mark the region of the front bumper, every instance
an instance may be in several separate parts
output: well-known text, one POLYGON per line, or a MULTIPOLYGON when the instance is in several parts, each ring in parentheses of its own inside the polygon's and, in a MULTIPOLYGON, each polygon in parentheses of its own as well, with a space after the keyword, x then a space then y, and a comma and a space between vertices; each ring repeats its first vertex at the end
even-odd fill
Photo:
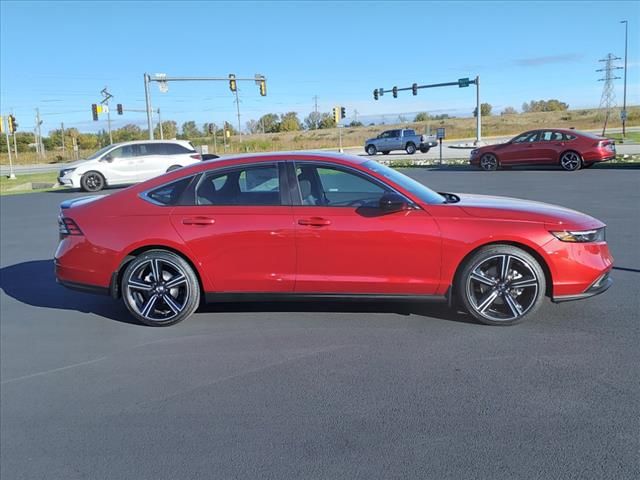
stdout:
POLYGON ((59 184, 65 186, 74 187, 74 183, 72 178, 66 176, 64 177, 58 177, 58 179, 57 179, 59 184))
POLYGON ((601 294, 608 290, 613 285, 613 280, 610 276, 610 271, 607 271, 602 275, 583 293, 571 295, 562 295, 554 296, 551 300, 555 303, 585 299, 601 294))

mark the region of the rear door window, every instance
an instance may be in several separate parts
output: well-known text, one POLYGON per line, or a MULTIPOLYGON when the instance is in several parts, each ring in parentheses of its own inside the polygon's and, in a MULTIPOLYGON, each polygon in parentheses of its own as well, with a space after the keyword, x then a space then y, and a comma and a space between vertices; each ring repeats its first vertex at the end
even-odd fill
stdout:
POLYGON ((277 164, 267 164, 240 168, 218 173, 213 172, 204 176, 196 189, 196 197, 198 205, 274 206, 281 205, 279 173, 277 164))

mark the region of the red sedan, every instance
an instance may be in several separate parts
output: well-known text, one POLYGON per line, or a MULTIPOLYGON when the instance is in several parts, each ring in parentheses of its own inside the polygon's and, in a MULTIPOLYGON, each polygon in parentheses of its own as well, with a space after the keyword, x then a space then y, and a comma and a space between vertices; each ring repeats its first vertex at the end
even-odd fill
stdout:
POLYGON ((590 297, 609 289, 612 260, 605 239, 605 224, 589 216, 558 206, 509 198, 435 192, 407 176, 371 160, 344 155, 291 153, 227 158, 186 167, 107 196, 88 197, 62 202, 59 220, 60 242, 54 258, 58 282, 69 287, 121 297, 131 314, 142 323, 155 326, 175 324, 195 311, 201 300, 216 301, 347 298, 446 302, 463 308, 483 324, 511 325, 534 313, 546 296, 557 302, 590 297))
POLYGON ((573 171, 592 166, 596 163, 613 159, 616 155, 615 144, 613 140, 574 130, 566 129, 543 129, 525 132, 502 144, 488 145, 471 151, 470 158, 470 164, 488 171, 496 170, 501 167, 532 165, 558 165, 566 171, 573 171))

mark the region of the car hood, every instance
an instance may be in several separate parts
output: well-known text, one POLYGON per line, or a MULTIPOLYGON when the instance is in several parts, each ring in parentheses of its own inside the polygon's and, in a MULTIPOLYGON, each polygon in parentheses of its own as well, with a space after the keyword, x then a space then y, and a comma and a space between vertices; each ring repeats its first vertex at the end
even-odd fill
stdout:
POLYGON ((68 163, 64 163, 66 164, 60 166, 60 169, 75 168, 86 165, 92 165, 97 163, 97 160, 93 160, 81 159, 73 162, 68 163))
POLYGON ((457 194, 461 201, 455 204, 466 213, 474 217, 507 220, 513 220, 534 222, 552 225, 560 225, 570 228, 599 228, 605 226, 602 222, 586 214, 560 206, 534 201, 505 197, 468 194, 457 194))

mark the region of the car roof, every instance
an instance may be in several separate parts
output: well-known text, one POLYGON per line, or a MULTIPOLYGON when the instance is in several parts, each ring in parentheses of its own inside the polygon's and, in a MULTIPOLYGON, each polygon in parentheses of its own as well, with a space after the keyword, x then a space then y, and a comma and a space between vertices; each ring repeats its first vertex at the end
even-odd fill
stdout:
POLYGON ((240 164, 242 160, 261 161, 269 161, 278 160, 282 161, 291 160, 337 160, 337 163, 347 163, 360 164, 370 159, 352 155, 328 151, 286 151, 282 152, 271 152, 244 154, 233 155, 220 157, 209 161, 219 163, 222 161, 238 161, 240 164))
POLYGON ((192 147, 189 141, 185 140, 171 139, 172 140, 148 139, 146 140, 137 140, 121 142, 112 144, 112 146, 116 146, 129 145, 138 144, 159 143, 170 143, 182 145, 192 147))

